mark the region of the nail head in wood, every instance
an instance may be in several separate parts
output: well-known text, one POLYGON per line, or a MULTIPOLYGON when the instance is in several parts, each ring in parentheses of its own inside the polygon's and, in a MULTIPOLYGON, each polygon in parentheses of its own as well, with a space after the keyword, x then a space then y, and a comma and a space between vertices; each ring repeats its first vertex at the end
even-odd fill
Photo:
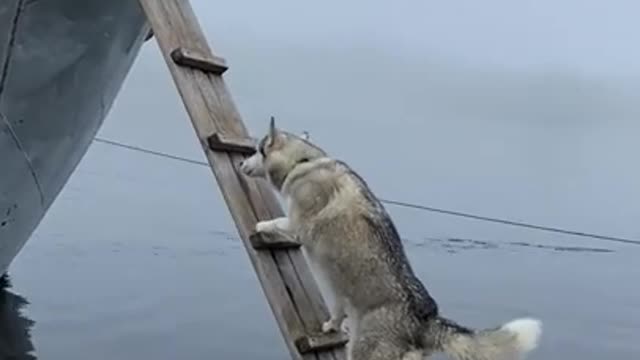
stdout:
POLYGON ((209 148, 214 151, 219 151, 232 152, 244 154, 248 155, 252 155, 255 153, 256 149, 255 150, 256 142, 252 139, 234 139, 223 135, 219 133, 214 133, 207 139, 209 148))
POLYGON ((285 249, 298 248, 302 245, 300 243, 289 237, 282 234, 272 233, 261 233, 255 232, 251 234, 249 239, 251 244, 254 249, 258 250, 275 249, 285 249))
POLYGON ((322 351, 335 349, 343 346, 348 342, 348 338, 346 334, 342 332, 334 332, 332 333, 302 336, 295 341, 296 346, 301 354, 303 354, 315 351, 322 351))
POLYGON ((171 53, 171 57, 174 62, 179 65, 194 68, 199 70, 217 75, 222 75, 228 68, 224 59, 213 55, 207 55, 198 51, 182 48, 176 48, 171 53))

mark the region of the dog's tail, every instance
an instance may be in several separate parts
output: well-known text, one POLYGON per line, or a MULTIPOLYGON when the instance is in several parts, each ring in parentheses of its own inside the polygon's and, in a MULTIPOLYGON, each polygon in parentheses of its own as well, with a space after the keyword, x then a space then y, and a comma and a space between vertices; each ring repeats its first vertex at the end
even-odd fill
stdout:
POLYGON ((538 320, 530 318, 521 318, 513 320, 497 328, 480 330, 473 330, 457 324, 450 320, 438 316, 432 323, 427 335, 431 341, 435 341, 435 347, 452 358, 458 360, 512 360, 521 359, 524 354, 536 348, 542 331, 542 323, 538 320))

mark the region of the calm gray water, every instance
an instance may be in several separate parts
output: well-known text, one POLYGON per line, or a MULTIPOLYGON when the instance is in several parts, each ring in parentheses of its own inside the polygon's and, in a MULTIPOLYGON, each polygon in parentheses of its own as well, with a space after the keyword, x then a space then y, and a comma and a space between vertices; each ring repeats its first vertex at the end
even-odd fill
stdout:
MULTIPOLYGON (((354 166, 381 197, 623 237, 640 238, 640 172, 637 165, 640 99, 636 13, 640 5, 622 1, 588 5, 575 0, 560 3, 550 0, 523 3, 504 0, 473 2, 397 2, 368 1, 347 5, 333 1, 311 4, 285 0, 266 3, 237 1, 222 10, 202 0, 193 3, 213 45, 232 65, 227 79, 242 114, 255 136, 266 128, 268 116, 274 114, 282 126, 294 131, 308 130, 315 141, 354 166)), ((1 303, 0 343, 42 359, 286 359, 288 353, 209 169, 95 143, 10 271, 13 285, 1 303), (250 338, 250 345, 233 344, 250 338)), ((492 326, 518 316, 540 316, 545 326, 541 346, 529 359, 632 359, 640 355, 639 247, 520 229, 388 206, 405 240, 413 265, 447 315, 473 327, 492 326)), ((146 44, 99 136, 199 160, 204 157, 155 44, 146 44)))

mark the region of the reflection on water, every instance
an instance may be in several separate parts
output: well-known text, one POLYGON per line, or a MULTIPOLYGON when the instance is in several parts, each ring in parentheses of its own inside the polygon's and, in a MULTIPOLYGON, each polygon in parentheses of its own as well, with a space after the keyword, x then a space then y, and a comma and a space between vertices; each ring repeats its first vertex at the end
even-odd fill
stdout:
POLYGON ((7 360, 33 360, 37 358, 31 353, 35 350, 31 340, 30 330, 35 322, 27 318, 22 313, 22 308, 29 303, 25 298, 9 291, 10 284, 8 276, 0 278, 0 359, 7 360))
MULTIPOLYGON (((402 240, 409 252, 414 248, 429 248, 432 250, 443 250, 452 254, 467 250, 487 250, 504 249, 502 250, 523 248, 538 249, 553 252, 586 253, 616 253, 616 249, 603 246, 598 247, 584 246, 567 246, 556 244, 543 244, 521 241, 506 241, 484 240, 465 238, 445 238, 423 237, 422 239, 404 238, 402 240)), ((237 249, 241 247, 241 240, 237 234, 231 232, 219 230, 209 230, 209 234, 230 244, 237 245, 232 248, 237 249)), ((218 252, 217 255, 224 255, 224 252, 218 252)))
POLYGON ((420 242, 412 239, 403 239, 408 247, 427 247, 436 250, 443 250, 449 253, 455 254, 461 251, 470 250, 505 249, 521 247, 522 248, 528 248, 545 250, 553 252, 597 253, 613 253, 617 251, 611 248, 601 247, 571 246, 553 245, 538 244, 520 241, 503 242, 462 238, 461 238, 423 238, 420 242))

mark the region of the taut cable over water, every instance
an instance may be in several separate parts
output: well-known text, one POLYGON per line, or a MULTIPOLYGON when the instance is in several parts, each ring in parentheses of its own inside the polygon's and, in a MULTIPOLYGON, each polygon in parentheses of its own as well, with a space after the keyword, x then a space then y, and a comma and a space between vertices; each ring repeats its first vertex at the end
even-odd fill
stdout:
MULTIPOLYGON (((619 237, 586 232, 542 225, 539 225, 521 221, 517 221, 468 213, 440 208, 397 200, 385 198, 379 201, 390 205, 424 211, 431 212, 489 222, 544 231, 557 233, 574 236, 622 243, 634 245, 640 245, 640 240, 619 237)), ((165 158, 192 164, 203 166, 210 166, 206 162, 173 155, 164 152, 156 151, 104 138, 96 137, 93 141, 105 144, 165 158)))

